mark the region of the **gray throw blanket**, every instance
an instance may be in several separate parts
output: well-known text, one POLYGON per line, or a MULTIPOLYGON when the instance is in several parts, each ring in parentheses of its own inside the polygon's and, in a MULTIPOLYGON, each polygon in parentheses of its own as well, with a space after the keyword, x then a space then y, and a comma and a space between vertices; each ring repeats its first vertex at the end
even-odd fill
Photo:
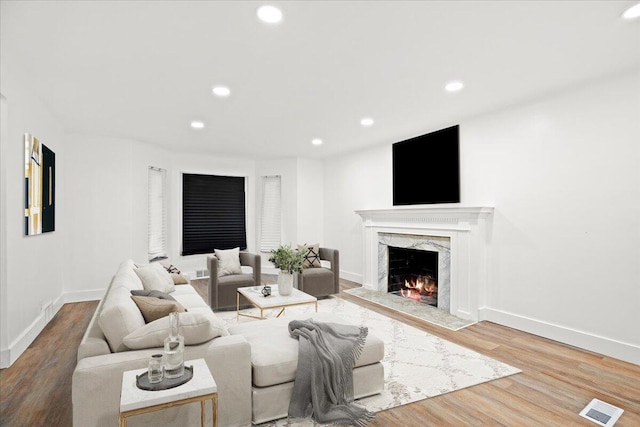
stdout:
POLYGON ((344 424, 361 427, 366 425, 373 418, 375 414, 353 404, 353 367, 364 346, 368 332, 366 327, 317 322, 310 319, 305 321, 290 321, 289 330, 292 337, 297 338, 299 342, 298 364, 294 384, 293 393, 288 412, 290 417, 301 418, 313 417, 316 422, 330 424, 344 424))

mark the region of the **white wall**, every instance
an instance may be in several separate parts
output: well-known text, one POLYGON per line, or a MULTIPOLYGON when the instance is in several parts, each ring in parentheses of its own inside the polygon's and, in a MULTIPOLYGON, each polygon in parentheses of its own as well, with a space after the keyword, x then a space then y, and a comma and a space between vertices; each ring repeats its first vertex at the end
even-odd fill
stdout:
POLYGON ((6 129, 2 129, 2 196, 1 200, 2 244, 1 307, 2 317, 0 325, 1 345, 1 366, 6 366, 18 357, 46 324, 44 305, 57 303, 63 288, 63 252, 60 250, 67 227, 65 204, 65 180, 60 171, 66 167, 65 157, 66 147, 61 126, 47 108, 19 80, 18 76, 3 63, 0 72, 2 76, 0 91, 6 99, 6 129), (24 237, 24 133, 30 133, 56 153, 56 231, 34 236, 24 237))
POLYGON ((360 209, 374 209, 392 206, 391 157, 391 145, 377 147, 361 152, 338 156, 325 161, 324 175, 325 179, 324 189, 324 242, 325 246, 340 250, 340 259, 341 277, 362 283, 364 268, 364 257, 362 220, 354 211, 360 209))
POLYGON ((297 239, 294 245, 301 244, 310 244, 319 243, 324 247, 323 236, 323 203, 324 197, 323 166, 323 162, 319 160, 298 158, 297 166, 297 239))
POLYGON ((101 295, 121 262, 130 258, 137 262, 147 262, 148 166, 156 166, 167 170, 168 202, 168 255, 172 263, 185 272, 206 268, 206 255, 181 256, 182 198, 182 173, 214 174, 247 177, 247 243, 250 250, 255 249, 255 196, 254 161, 246 159, 217 157, 189 154, 173 153, 139 141, 78 135, 68 135, 69 166, 66 171, 68 186, 68 210, 75 212, 66 247, 69 265, 73 266, 65 277, 65 292, 72 293, 75 299, 89 298, 101 295))
MULTIPOLYGON (((640 78, 634 73, 612 78, 538 102, 486 115, 461 123, 461 154, 462 204, 495 207, 489 285, 485 318, 640 364, 640 338, 634 325, 640 324, 640 153, 640 78)), ((362 273, 362 230, 359 218, 352 211, 356 209, 391 207, 391 150, 389 145, 359 153, 328 159, 325 163, 325 241, 341 250, 341 265, 344 276, 356 276, 362 273)))

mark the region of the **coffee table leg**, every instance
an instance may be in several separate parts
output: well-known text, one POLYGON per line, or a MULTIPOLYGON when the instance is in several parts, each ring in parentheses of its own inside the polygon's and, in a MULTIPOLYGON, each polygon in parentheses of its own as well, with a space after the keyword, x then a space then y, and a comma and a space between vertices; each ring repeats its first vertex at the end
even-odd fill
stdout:
POLYGON ((218 408, 217 399, 217 395, 216 393, 212 399, 212 405, 213 423, 213 427, 218 427, 218 408))
POLYGON ((239 310, 240 312, 239 305, 240 294, 238 291, 237 293, 237 322, 239 322, 239 310))
POLYGON ((318 310, 318 303, 316 300, 315 305, 315 311, 317 314, 318 310))

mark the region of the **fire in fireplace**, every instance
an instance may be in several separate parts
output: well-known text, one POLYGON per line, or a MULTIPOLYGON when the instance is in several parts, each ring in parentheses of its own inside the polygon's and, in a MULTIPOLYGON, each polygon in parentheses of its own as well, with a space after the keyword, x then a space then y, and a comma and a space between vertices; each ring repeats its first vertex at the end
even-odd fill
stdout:
POLYGON ((388 271, 388 292, 436 307, 438 306, 437 298, 438 296, 438 252, 388 246, 388 258, 389 262, 388 271))

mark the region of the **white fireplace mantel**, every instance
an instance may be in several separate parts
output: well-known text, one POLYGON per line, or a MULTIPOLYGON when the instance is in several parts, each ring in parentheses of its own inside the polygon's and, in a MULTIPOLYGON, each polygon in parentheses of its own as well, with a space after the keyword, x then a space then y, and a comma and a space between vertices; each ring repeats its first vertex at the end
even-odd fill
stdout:
POLYGON ((378 256, 380 233, 420 236, 433 236, 449 238, 451 246, 450 277, 450 313, 462 318, 477 321, 479 308, 484 307, 488 277, 488 265, 491 225, 494 207, 475 207, 459 206, 433 207, 380 209, 355 211, 363 220, 364 234, 364 279, 363 286, 368 289, 381 291, 378 276, 380 269, 379 260, 387 258, 378 256))
POLYGON ((431 207, 358 210, 354 211, 363 219, 365 227, 368 226, 384 224, 393 224, 405 226, 410 225, 423 226, 427 225, 447 228, 447 225, 454 228, 466 227, 466 224, 476 224, 480 221, 485 220, 493 214, 494 207, 461 207, 431 207))

